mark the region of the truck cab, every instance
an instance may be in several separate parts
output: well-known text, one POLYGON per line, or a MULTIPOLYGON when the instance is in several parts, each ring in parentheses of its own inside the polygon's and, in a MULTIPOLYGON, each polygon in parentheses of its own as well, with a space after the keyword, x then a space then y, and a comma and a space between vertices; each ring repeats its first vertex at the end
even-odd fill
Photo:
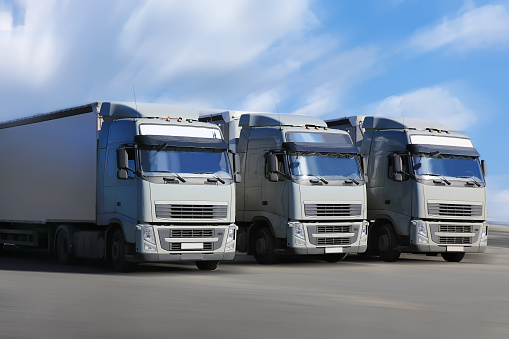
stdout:
POLYGON ((200 120, 217 123, 227 132, 230 148, 237 153, 236 169, 242 176, 242 182, 237 184, 236 223, 239 227, 238 249, 254 255, 260 263, 274 263, 278 254, 317 255, 328 261, 338 261, 350 253, 360 253, 366 251, 367 241, 366 202, 366 188, 362 171, 362 161, 347 132, 330 130, 320 118, 284 114, 229 111, 214 114, 202 114, 200 120))
POLYGON ((329 121, 329 126, 350 131, 354 138, 360 141, 360 150, 368 162, 367 170, 368 218, 370 222, 369 252, 379 254, 382 259, 388 261, 397 260, 401 252, 414 253, 441 254, 446 261, 461 261, 466 253, 484 252, 487 246, 486 199, 485 184, 486 166, 469 138, 461 134, 450 131, 438 123, 423 120, 357 116, 329 121))

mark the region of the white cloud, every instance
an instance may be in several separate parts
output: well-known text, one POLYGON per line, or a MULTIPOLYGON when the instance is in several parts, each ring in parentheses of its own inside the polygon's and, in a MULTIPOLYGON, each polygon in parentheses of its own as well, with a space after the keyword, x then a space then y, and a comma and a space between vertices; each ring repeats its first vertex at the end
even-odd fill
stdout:
POLYGON ((442 48, 449 48, 460 51, 467 51, 477 49, 509 47, 509 11, 502 5, 487 5, 482 7, 474 8, 467 6, 465 11, 458 17, 450 19, 445 17, 443 21, 435 26, 426 28, 416 33, 410 40, 409 47, 420 52, 425 52, 442 48))
POLYGON ((12 13, 7 11, 0 11, 0 32, 5 31, 10 31, 12 30, 12 26, 13 20, 12 13))
POLYGON ((488 213, 488 220, 493 221, 502 222, 506 223, 509 222, 509 175, 490 176, 488 172, 486 189, 487 191, 488 213))
POLYGON ((392 96, 385 99, 380 102, 370 105, 363 110, 367 115, 371 115, 395 117, 409 117, 437 121, 442 123, 448 128, 452 130, 464 130, 473 125, 477 119, 475 113, 470 109, 457 97, 450 93, 447 88, 438 86, 434 87, 424 88, 397 96, 392 96))

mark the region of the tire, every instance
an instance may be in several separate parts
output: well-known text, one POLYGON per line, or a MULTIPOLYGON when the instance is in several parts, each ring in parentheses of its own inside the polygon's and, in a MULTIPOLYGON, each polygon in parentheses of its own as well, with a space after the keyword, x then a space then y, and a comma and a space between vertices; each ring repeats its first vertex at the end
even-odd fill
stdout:
POLYGON ((131 272, 134 268, 134 264, 126 261, 125 252, 126 246, 124 237, 123 232, 118 228, 114 233, 111 245, 111 259, 112 265, 114 270, 118 272, 131 272))
POLYGON ((383 261, 390 262, 396 261, 400 256, 401 252, 397 251, 397 247, 398 243, 397 236, 393 228, 390 224, 385 224, 380 227, 377 241, 378 247, 378 252, 380 257, 383 261))
POLYGON ((255 240, 254 256, 258 263, 267 265, 276 263, 276 257, 274 252, 275 246, 275 241, 273 236, 268 228, 265 227, 257 230, 255 240))
POLYGON ((465 254, 464 252, 444 252, 440 254, 444 260, 450 262, 459 262, 464 258, 465 254))
POLYGON ((0 243, 0 254, 2 254, 4 249, 4 244, 2 243, 0 243))
POLYGON ((76 261, 70 250, 70 245, 68 233, 63 229, 58 232, 56 239, 55 248, 57 259, 60 264, 67 265, 73 264, 76 261))
POLYGON ((212 271, 216 270, 220 262, 221 261, 198 261, 194 263, 196 264, 196 265, 199 270, 208 271, 212 271))
POLYGON ((344 260, 347 256, 349 254, 345 253, 340 253, 336 254, 327 254, 322 256, 322 259, 327 262, 331 263, 335 263, 339 261, 344 260))

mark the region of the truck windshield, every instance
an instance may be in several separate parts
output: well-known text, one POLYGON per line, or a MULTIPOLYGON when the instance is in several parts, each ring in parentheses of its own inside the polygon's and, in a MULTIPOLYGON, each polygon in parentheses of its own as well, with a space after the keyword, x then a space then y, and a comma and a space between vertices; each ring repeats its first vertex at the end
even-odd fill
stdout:
POLYGON ((470 178, 479 181, 483 181, 479 162, 477 158, 478 157, 453 155, 420 153, 421 154, 413 156, 413 165, 416 176, 437 175, 445 177, 458 178, 470 178))
POLYGON ((297 176, 315 176, 331 178, 332 177, 345 177, 360 180, 359 168, 356 154, 342 153, 330 153, 320 152, 314 153, 296 152, 289 154, 289 165, 292 175, 297 176))
POLYGON ((140 149, 141 158, 141 167, 144 172, 163 172, 186 173, 213 173, 221 177, 231 177, 229 164, 227 155, 225 151, 221 150, 194 148, 167 147, 163 150, 158 150, 151 147, 144 147, 140 149))

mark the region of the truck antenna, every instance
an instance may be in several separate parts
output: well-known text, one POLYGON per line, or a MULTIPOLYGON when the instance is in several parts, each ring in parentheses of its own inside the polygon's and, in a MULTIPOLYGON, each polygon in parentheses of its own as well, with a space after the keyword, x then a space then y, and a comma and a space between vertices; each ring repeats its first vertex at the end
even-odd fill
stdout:
POLYGON ((404 117, 405 119, 403 112, 402 105, 403 97, 400 96, 399 98, 400 100, 399 105, 400 111, 401 117, 402 115, 403 125, 404 123, 404 117))
POLYGON ((135 104, 136 110, 138 113, 139 114, 137 106, 137 102, 135 88, 134 83, 133 85, 133 91, 135 104))
POLYGON ((278 105, 277 101, 275 102, 276 104, 277 112, 278 114, 279 126, 280 124, 279 129, 282 131, 283 130, 282 127, 280 116, 278 105))

